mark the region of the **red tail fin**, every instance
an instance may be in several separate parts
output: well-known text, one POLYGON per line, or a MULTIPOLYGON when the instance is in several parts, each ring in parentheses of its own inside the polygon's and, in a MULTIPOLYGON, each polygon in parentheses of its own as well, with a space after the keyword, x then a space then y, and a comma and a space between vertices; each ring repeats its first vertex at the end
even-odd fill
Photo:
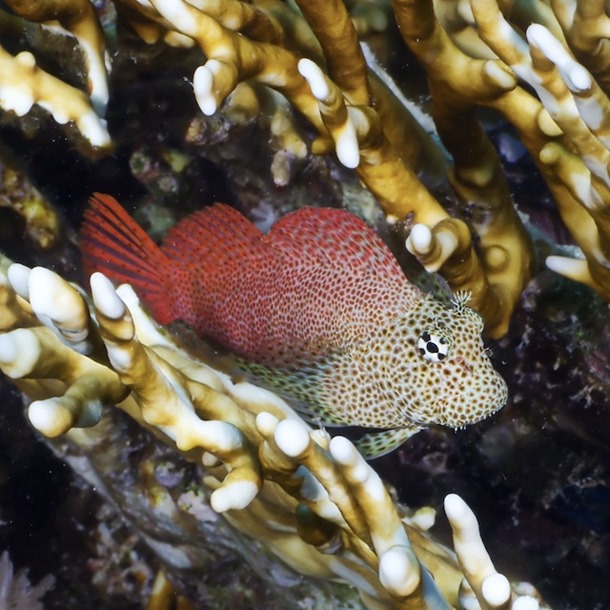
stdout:
POLYGON ((90 207, 86 210, 81 231, 81 248, 84 270, 88 278, 93 272, 100 271, 114 281, 131 284, 138 295, 149 308, 156 321, 162 324, 166 324, 176 319, 173 295, 169 287, 171 275, 170 262, 160 249, 115 199, 107 195, 95 193, 90 200, 90 207))

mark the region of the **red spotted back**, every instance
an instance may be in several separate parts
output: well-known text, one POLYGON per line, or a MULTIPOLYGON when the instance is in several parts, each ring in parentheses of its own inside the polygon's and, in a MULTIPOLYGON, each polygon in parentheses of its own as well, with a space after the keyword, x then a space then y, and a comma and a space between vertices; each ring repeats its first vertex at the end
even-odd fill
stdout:
POLYGON ((282 217, 265 236, 237 211, 222 203, 198 212, 179 223, 168 235, 162 247, 163 252, 181 268, 193 271, 190 283, 178 287, 178 315, 193 326, 199 334, 209 336, 250 360, 276 366, 292 366, 298 361, 307 362, 331 349, 340 349, 367 331, 367 324, 385 324, 388 318, 409 307, 419 296, 419 290, 408 282, 392 254, 376 233, 361 220, 341 209, 304 208, 282 217))
POLYGON ((291 366, 313 360, 333 349, 347 349, 354 340, 366 334, 372 323, 377 327, 412 306, 419 297, 419 290, 408 282, 390 251, 376 233, 361 220, 341 209, 303 208, 280 219, 265 236, 241 214, 227 205, 215 204, 184 219, 169 232, 160 249, 152 242, 112 198, 96 196, 86 217, 82 233, 86 268, 105 271, 110 278, 130 282, 160 323, 179 318, 193 327, 198 334, 212 338, 232 351, 252 361, 274 366, 291 366))

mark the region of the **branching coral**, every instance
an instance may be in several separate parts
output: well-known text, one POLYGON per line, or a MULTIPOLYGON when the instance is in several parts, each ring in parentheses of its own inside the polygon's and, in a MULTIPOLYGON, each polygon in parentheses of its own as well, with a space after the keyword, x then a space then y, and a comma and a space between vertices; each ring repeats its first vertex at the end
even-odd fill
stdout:
MULTIPOLYGON (((474 127, 446 109, 447 104, 455 105, 457 100, 466 108, 484 105, 499 111, 516 127, 545 179, 564 222, 583 252, 584 261, 552 256, 546 261, 550 268, 591 286, 607 301, 609 296, 609 276, 607 204, 608 196, 606 123, 608 114, 605 74, 608 65, 605 41, 608 19, 602 2, 584 2, 518 3, 513 7, 502 7, 494 0, 473 0, 467 10, 461 2, 440 3, 439 17, 451 35, 450 39, 432 13, 431 2, 395 2, 398 21, 411 48, 425 64, 437 110, 435 118, 441 135, 455 159, 457 174, 462 160, 460 141, 473 133, 474 127), (464 79, 459 77, 449 89, 443 81, 446 73, 455 73, 461 61, 465 68, 483 70, 489 84, 482 90, 464 86, 464 79), (472 32, 476 28, 478 45, 472 51, 460 51, 453 42, 459 45, 465 31, 472 32), (432 29, 441 42, 436 49, 431 49, 432 29), (538 99, 520 85, 519 80, 527 84, 537 93, 538 99), (455 24, 461 20, 451 18, 462 15, 461 27, 455 24), (423 15, 428 17, 429 25, 424 25, 423 15)), ((488 155, 477 154, 475 159, 489 159, 488 155)))
MULTIPOLYGON (((356 171, 392 220, 406 220, 414 229, 406 245, 429 271, 440 271, 454 290, 470 290, 474 307, 483 315, 489 336, 500 336, 506 331, 512 311, 533 270, 532 246, 513 205, 496 155, 474 113, 482 105, 502 113, 515 127, 541 169, 565 223, 585 255, 584 261, 549 257, 549 267, 589 284, 606 299, 610 293, 608 240, 605 120, 608 104, 605 94, 606 54, 600 42, 605 31, 603 3, 576 3, 572 12, 559 3, 515 4, 502 15, 495 0, 473 0, 471 8, 467 3, 424 0, 395 0, 392 7, 402 36, 427 73, 436 128, 453 163, 448 177, 458 203, 458 217, 452 217, 420 180, 422 173, 444 171, 443 153, 417 123, 392 84, 362 50, 350 15, 343 2, 299 2, 300 13, 281 1, 246 3, 235 0, 220 3, 155 0, 145 2, 117 0, 117 11, 148 43, 160 40, 183 46, 198 45, 205 57, 193 75, 194 94, 204 114, 213 114, 224 101, 249 115, 261 108, 278 116, 275 129, 285 133, 284 143, 296 156, 304 156, 304 144, 277 98, 264 93, 265 88, 274 89, 308 120, 317 132, 310 149, 317 155, 336 150, 339 160, 356 171), (526 41, 518 31, 534 20, 526 41), (525 81, 538 93, 538 99, 519 83, 525 81)), ((32 68, 27 94, 19 96, 10 70, 2 74, 3 106, 23 114, 36 101, 55 113, 57 121, 73 120, 95 145, 108 143, 103 127, 78 92, 65 92, 61 84, 34 67, 29 54, 17 59, 7 55, 3 61, 14 73, 14 62, 25 62, 32 68), (55 101, 58 97, 79 100, 69 111, 55 101)), ((77 38, 87 57, 95 104, 99 109, 104 103, 103 39, 89 3, 48 1, 43 3, 10 2, 15 12, 35 21, 56 20, 77 38)), ((277 165, 277 184, 286 183, 286 169, 277 165)))
POLYGON ((390 90, 367 66, 348 13, 341 2, 302 4, 306 20, 280 1, 251 6, 240 2, 194 4, 158 0, 149 4, 125 3, 128 17, 138 14, 136 31, 148 23, 146 39, 156 39, 164 31, 179 34, 181 42, 190 38, 201 48, 207 60, 194 72, 193 87, 198 102, 204 114, 212 114, 231 93, 232 101, 244 106, 249 103, 243 87, 250 91, 249 100, 255 100, 256 87, 263 85, 275 89, 311 122, 319 134, 312 144, 312 151, 318 155, 336 148, 340 159, 356 170, 363 181, 379 200, 386 213, 394 220, 408 218, 410 222, 423 222, 435 227, 442 220, 446 229, 452 227, 447 241, 452 243, 452 251, 443 253, 443 269, 455 290, 470 290, 473 295, 472 305, 484 312, 490 332, 497 334, 503 330, 525 278, 520 276, 518 290, 511 289, 511 298, 503 298, 500 308, 479 261, 479 256, 470 246, 470 233, 464 222, 452 220, 419 180, 418 175, 427 168, 443 167, 442 155, 408 111, 390 90), (329 76, 324 87, 319 84, 325 81, 314 65, 326 66, 329 76), (298 71, 299 61, 305 57, 314 63, 300 65, 308 80, 298 71), (327 87, 335 102, 320 93, 327 87), (452 257, 457 246, 461 251, 452 257))
MULTIPOLYGON (((428 225, 435 230, 436 236, 409 242, 410 249, 418 255, 429 270, 441 270, 454 289, 471 291, 473 306, 483 313, 490 334, 503 334, 513 308, 529 276, 531 254, 527 237, 511 205, 506 186, 488 186, 489 179, 496 185, 503 185, 498 165, 485 167, 476 178, 470 171, 471 187, 457 192, 473 206, 473 189, 479 189, 478 199, 482 201, 494 191, 492 202, 473 220, 480 237, 480 248, 473 247, 470 230, 463 221, 451 218, 417 177, 424 167, 442 163, 430 140, 390 89, 368 68, 347 10, 341 2, 328 3, 308 2, 300 6, 306 21, 279 2, 252 8, 230 20, 216 4, 195 6, 188 3, 156 1, 152 3, 158 14, 146 12, 158 25, 166 25, 195 40, 205 55, 207 61, 196 70, 193 83, 196 97, 204 113, 211 115, 237 86, 253 82, 275 88, 309 119, 318 132, 311 151, 320 154, 336 148, 338 157, 346 166, 354 168, 364 183, 375 195, 389 217, 428 225), (248 24, 265 20, 275 25, 260 30, 248 24), (303 35, 288 37, 288 26, 303 35)), ((238 3, 231 3, 222 9, 237 11, 238 3)), ((488 148, 477 147, 474 153, 487 152, 488 148)))
MULTIPOLYGON (((395 504, 382 481, 345 437, 331 439, 322 431, 311 430, 280 399, 245 382, 233 382, 227 375, 191 357, 163 335, 140 308, 137 298, 127 285, 116 290, 102 274, 92 276, 93 318, 81 292, 47 269, 11 265, 0 286, 0 368, 34 399, 27 412, 33 425, 48 437, 65 434, 83 445, 88 434, 95 438, 105 410, 115 403, 148 430, 166 442, 185 459, 199 463, 206 487, 211 490, 210 506, 241 531, 260 540, 295 570, 315 578, 339 578, 356 587, 369 608, 440 608, 466 604, 469 596, 493 607, 510 608, 524 597, 496 572, 482 544, 474 515, 457 495, 446 498, 446 510, 454 532, 457 557, 427 536, 421 515, 408 518, 403 508, 395 504)), ((528 593, 527 597, 538 608, 540 603, 528 593)))
POLYGON ((105 52, 105 42, 103 32, 94 7, 88 0, 55 0, 32 2, 25 0, 8 0, 7 4, 19 15, 27 20, 59 28, 62 33, 73 36, 78 42, 83 52, 88 78, 88 92, 97 113, 103 116, 108 100, 107 69, 108 62, 105 52))
POLYGON ((110 139, 104 123, 93 110, 87 97, 84 93, 54 77, 38 67, 32 54, 24 51, 14 57, 0 47, 0 69, 2 76, 0 83, 0 107, 8 111, 13 111, 18 117, 28 113, 35 103, 49 111, 57 123, 62 124, 73 122, 85 138, 94 146, 102 147, 110 145, 110 139))
MULTIPOLYGON (((16 0, 8 3, 17 13, 30 20, 56 26, 62 33, 73 35, 80 44, 85 58, 89 97, 78 89, 64 82, 37 66, 36 59, 32 53, 24 51, 14 57, 0 46, 0 107, 7 111, 11 111, 20 117, 29 112, 34 104, 46 109, 58 124, 73 123, 88 142, 95 147, 105 148, 111 144, 103 117, 108 100, 108 88, 104 38, 94 7, 86 0, 79 2, 26 2, 16 0)), ((6 14, 2 13, 0 18, 7 19, 6 14)))
MULTIPOLYGON (((410 232, 406 246, 428 270, 443 273, 454 290, 469 290, 491 336, 503 335, 522 291, 532 274, 533 247, 514 207, 497 158, 476 117, 481 106, 503 115, 515 128, 538 165, 565 224, 584 254, 583 261, 550 256, 548 266, 589 285, 610 300, 608 226, 607 16, 602 2, 530 2, 394 0, 393 12, 405 42, 424 67, 430 87, 432 113, 442 146, 420 126, 420 119, 355 34, 379 27, 348 11, 342 2, 115 0, 117 14, 146 42, 191 48, 198 66, 193 75, 194 95, 206 119, 224 106, 224 117, 270 115, 272 129, 288 157, 335 154, 375 196, 390 221, 401 221, 410 232), (451 196, 433 179, 448 172, 451 196), (295 108, 309 125, 291 116, 295 108)), ((100 438, 113 439, 105 418, 116 403, 144 428, 201 469, 213 506, 240 530, 260 540, 301 573, 324 579, 340 577, 357 587, 370 607, 412 607, 417 604, 467 605, 469 595, 484 607, 510 607, 530 593, 511 592, 506 580, 497 575, 477 535, 473 514, 453 495, 446 502, 460 568, 449 552, 426 536, 418 515, 407 518, 348 442, 308 429, 278 398, 228 376, 182 351, 148 320, 127 288, 116 290, 100 275, 93 280, 94 309, 80 292, 47 270, 14 266, 0 284, 0 366, 33 401, 27 410, 33 426, 49 437, 69 438, 88 452, 100 438), (465 575, 464 598, 458 602, 458 585, 465 575)), ((38 2, 7 2, 24 20, 58 23, 77 39, 86 61, 80 91, 40 68, 27 50, 14 56, 0 48, 0 107, 22 117, 37 103, 59 123, 72 122, 91 144, 104 148, 111 142, 102 117, 107 99, 104 37, 91 4, 85 0, 48 0, 38 2)), ((278 154, 271 166, 275 185, 288 185, 289 171, 278 154)), ((153 495, 160 504, 169 494, 153 495)))
MULTIPOLYGON (((529 138, 523 133, 523 139, 535 158, 554 196, 563 220, 585 255, 582 261, 551 257, 547 263, 552 269, 590 285, 607 300, 610 295, 610 263, 608 211, 608 144, 606 136, 609 102, 603 87, 603 73, 599 85, 585 67, 591 64, 591 70, 599 73, 601 56, 594 57, 583 49, 599 45, 602 49, 603 23, 607 20, 601 3, 579 3, 571 18, 558 2, 556 12, 568 44, 567 49, 550 29, 540 24, 531 25, 527 31, 527 46, 503 18, 493 3, 478 1, 473 3, 474 14, 479 24, 481 36, 517 75, 533 87, 544 106, 531 99, 527 102, 535 111, 537 129, 523 125, 523 132, 529 132, 529 138), (586 45, 582 34, 582 25, 594 21, 598 27, 590 27, 586 45), (571 50, 585 63, 583 67, 574 59, 571 50), (553 118, 548 120, 542 108, 553 118)), ((509 118, 517 123, 513 116, 522 110, 515 108, 509 118)))

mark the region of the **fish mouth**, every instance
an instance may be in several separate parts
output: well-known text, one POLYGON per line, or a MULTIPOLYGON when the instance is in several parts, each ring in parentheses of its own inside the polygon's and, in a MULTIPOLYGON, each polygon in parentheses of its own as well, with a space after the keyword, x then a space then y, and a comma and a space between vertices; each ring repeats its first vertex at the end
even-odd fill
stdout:
POLYGON ((508 389, 504 380, 499 374, 495 373, 491 389, 486 385, 487 392, 476 386, 470 385, 462 391, 453 393, 448 396, 439 398, 435 403, 434 408, 436 415, 436 421, 440 424, 457 430, 479 422, 492 416, 505 406, 508 398, 508 389))

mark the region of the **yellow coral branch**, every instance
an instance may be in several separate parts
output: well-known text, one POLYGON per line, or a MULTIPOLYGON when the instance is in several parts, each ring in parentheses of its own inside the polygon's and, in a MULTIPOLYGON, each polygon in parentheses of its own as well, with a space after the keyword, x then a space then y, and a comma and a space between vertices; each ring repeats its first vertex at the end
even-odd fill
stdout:
POLYGON ((472 276, 467 286, 452 284, 452 277, 465 278, 464 265, 458 273, 450 268, 451 259, 445 256, 442 272, 454 289, 467 289, 475 295, 473 302, 485 319, 487 332, 492 336, 499 336, 505 333, 515 305, 532 272, 532 245, 513 207, 509 192, 495 152, 475 117, 474 108, 481 104, 494 105, 496 101, 515 88, 517 82, 511 71, 498 60, 480 60, 469 57, 454 45, 436 18, 431 0, 394 0, 394 7, 398 25, 404 39, 426 68, 433 102, 433 113, 440 135, 453 158, 454 166, 450 175, 452 185, 462 202, 463 213, 481 239, 477 249, 480 265, 470 265, 472 271, 480 267, 483 272, 472 276))
POLYGON ((93 110, 88 97, 81 91, 68 85, 39 68, 32 54, 24 51, 13 57, 0 47, 0 107, 21 116, 29 112, 33 105, 37 104, 49 112, 57 123, 62 124, 73 122, 84 137, 95 147, 105 147, 110 145, 110 138, 104 123, 93 110))
POLYGON ((367 68, 364 56, 358 42, 357 34, 348 11, 341 0, 297 0, 297 3, 323 49, 329 75, 336 84, 342 91, 349 103, 355 105, 367 105, 371 102, 367 76, 367 68))
MULTIPOLYGON (((550 258, 550 267, 591 286, 606 299, 610 299, 610 228, 607 202, 609 197, 607 119, 603 118, 609 104, 606 96, 590 75, 546 28, 535 23, 527 31, 528 45, 501 15, 494 0, 473 0, 474 15, 480 27, 481 36, 516 73, 536 90, 542 102, 531 102, 521 108, 504 102, 501 108, 522 134, 524 142, 536 159, 556 202, 563 221, 583 250, 587 263, 564 264, 562 257, 550 258), (531 122, 522 122, 528 109, 536 118, 534 131, 531 122), (540 110, 534 109, 538 103, 540 110)), ((566 15, 562 14, 560 20, 565 23, 566 15)))
MULTIPOLYGON (((77 290, 47 270, 32 270, 19 266, 8 275, 23 296, 9 295, 9 284, 0 283, 5 302, 9 304, 8 317, 0 309, 0 318, 32 323, 30 308, 36 314, 37 325, 0 333, 0 368, 25 390, 40 399, 30 406, 30 419, 44 434, 68 434, 84 449, 100 446, 100 437, 111 436, 108 418, 104 419, 104 407, 116 401, 143 426, 167 441, 186 459, 196 459, 205 470, 204 481, 211 491, 211 506, 218 511, 228 511, 225 518, 239 530, 256 537, 300 573, 320 578, 340 578, 359 588, 368 608, 383 609, 444 608, 456 603, 458 582, 462 576, 450 552, 424 534, 431 521, 415 515, 406 526, 385 485, 348 440, 338 437, 329 442, 327 434, 309 429, 280 399, 245 382, 235 384, 222 373, 191 358, 162 336, 140 307, 131 287, 122 286, 117 293, 106 278, 94 274, 91 285, 97 320, 93 327, 82 322, 82 300, 77 290), (101 335, 108 352, 102 363, 96 351, 87 356, 74 350, 82 341, 62 342, 67 322, 101 335), (54 322, 36 310, 51 280, 52 298, 46 309, 52 312, 66 308, 65 316, 54 322), (32 302, 22 318, 14 308, 24 306, 32 302), (420 554, 426 558, 434 580, 421 563, 420 554), (98 421, 98 425, 78 432, 71 427, 90 425, 98 421)), ((465 574, 472 582, 484 579, 486 574, 469 566, 466 547, 458 546, 458 554, 466 567, 465 574)), ((166 508, 175 524, 186 523, 184 509, 173 505, 166 508)), ((468 525, 465 521, 450 515, 457 537, 468 525)), ((474 595, 482 603, 492 603, 484 587, 474 595)), ((162 487, 155 492, 166 503, 173 501, 162 487)))
POLYGON ((64 30, 76 38, 84 54, 88 78, 88 87, 93 105, 99 115, 103 116, 108 101, 107 64, 104 35, 93 4, 87 0, 38 0, 34 2, 27 0, 8 0, 7 4, 18 14, 26 19, 39 23, 57 21, 64 30))

